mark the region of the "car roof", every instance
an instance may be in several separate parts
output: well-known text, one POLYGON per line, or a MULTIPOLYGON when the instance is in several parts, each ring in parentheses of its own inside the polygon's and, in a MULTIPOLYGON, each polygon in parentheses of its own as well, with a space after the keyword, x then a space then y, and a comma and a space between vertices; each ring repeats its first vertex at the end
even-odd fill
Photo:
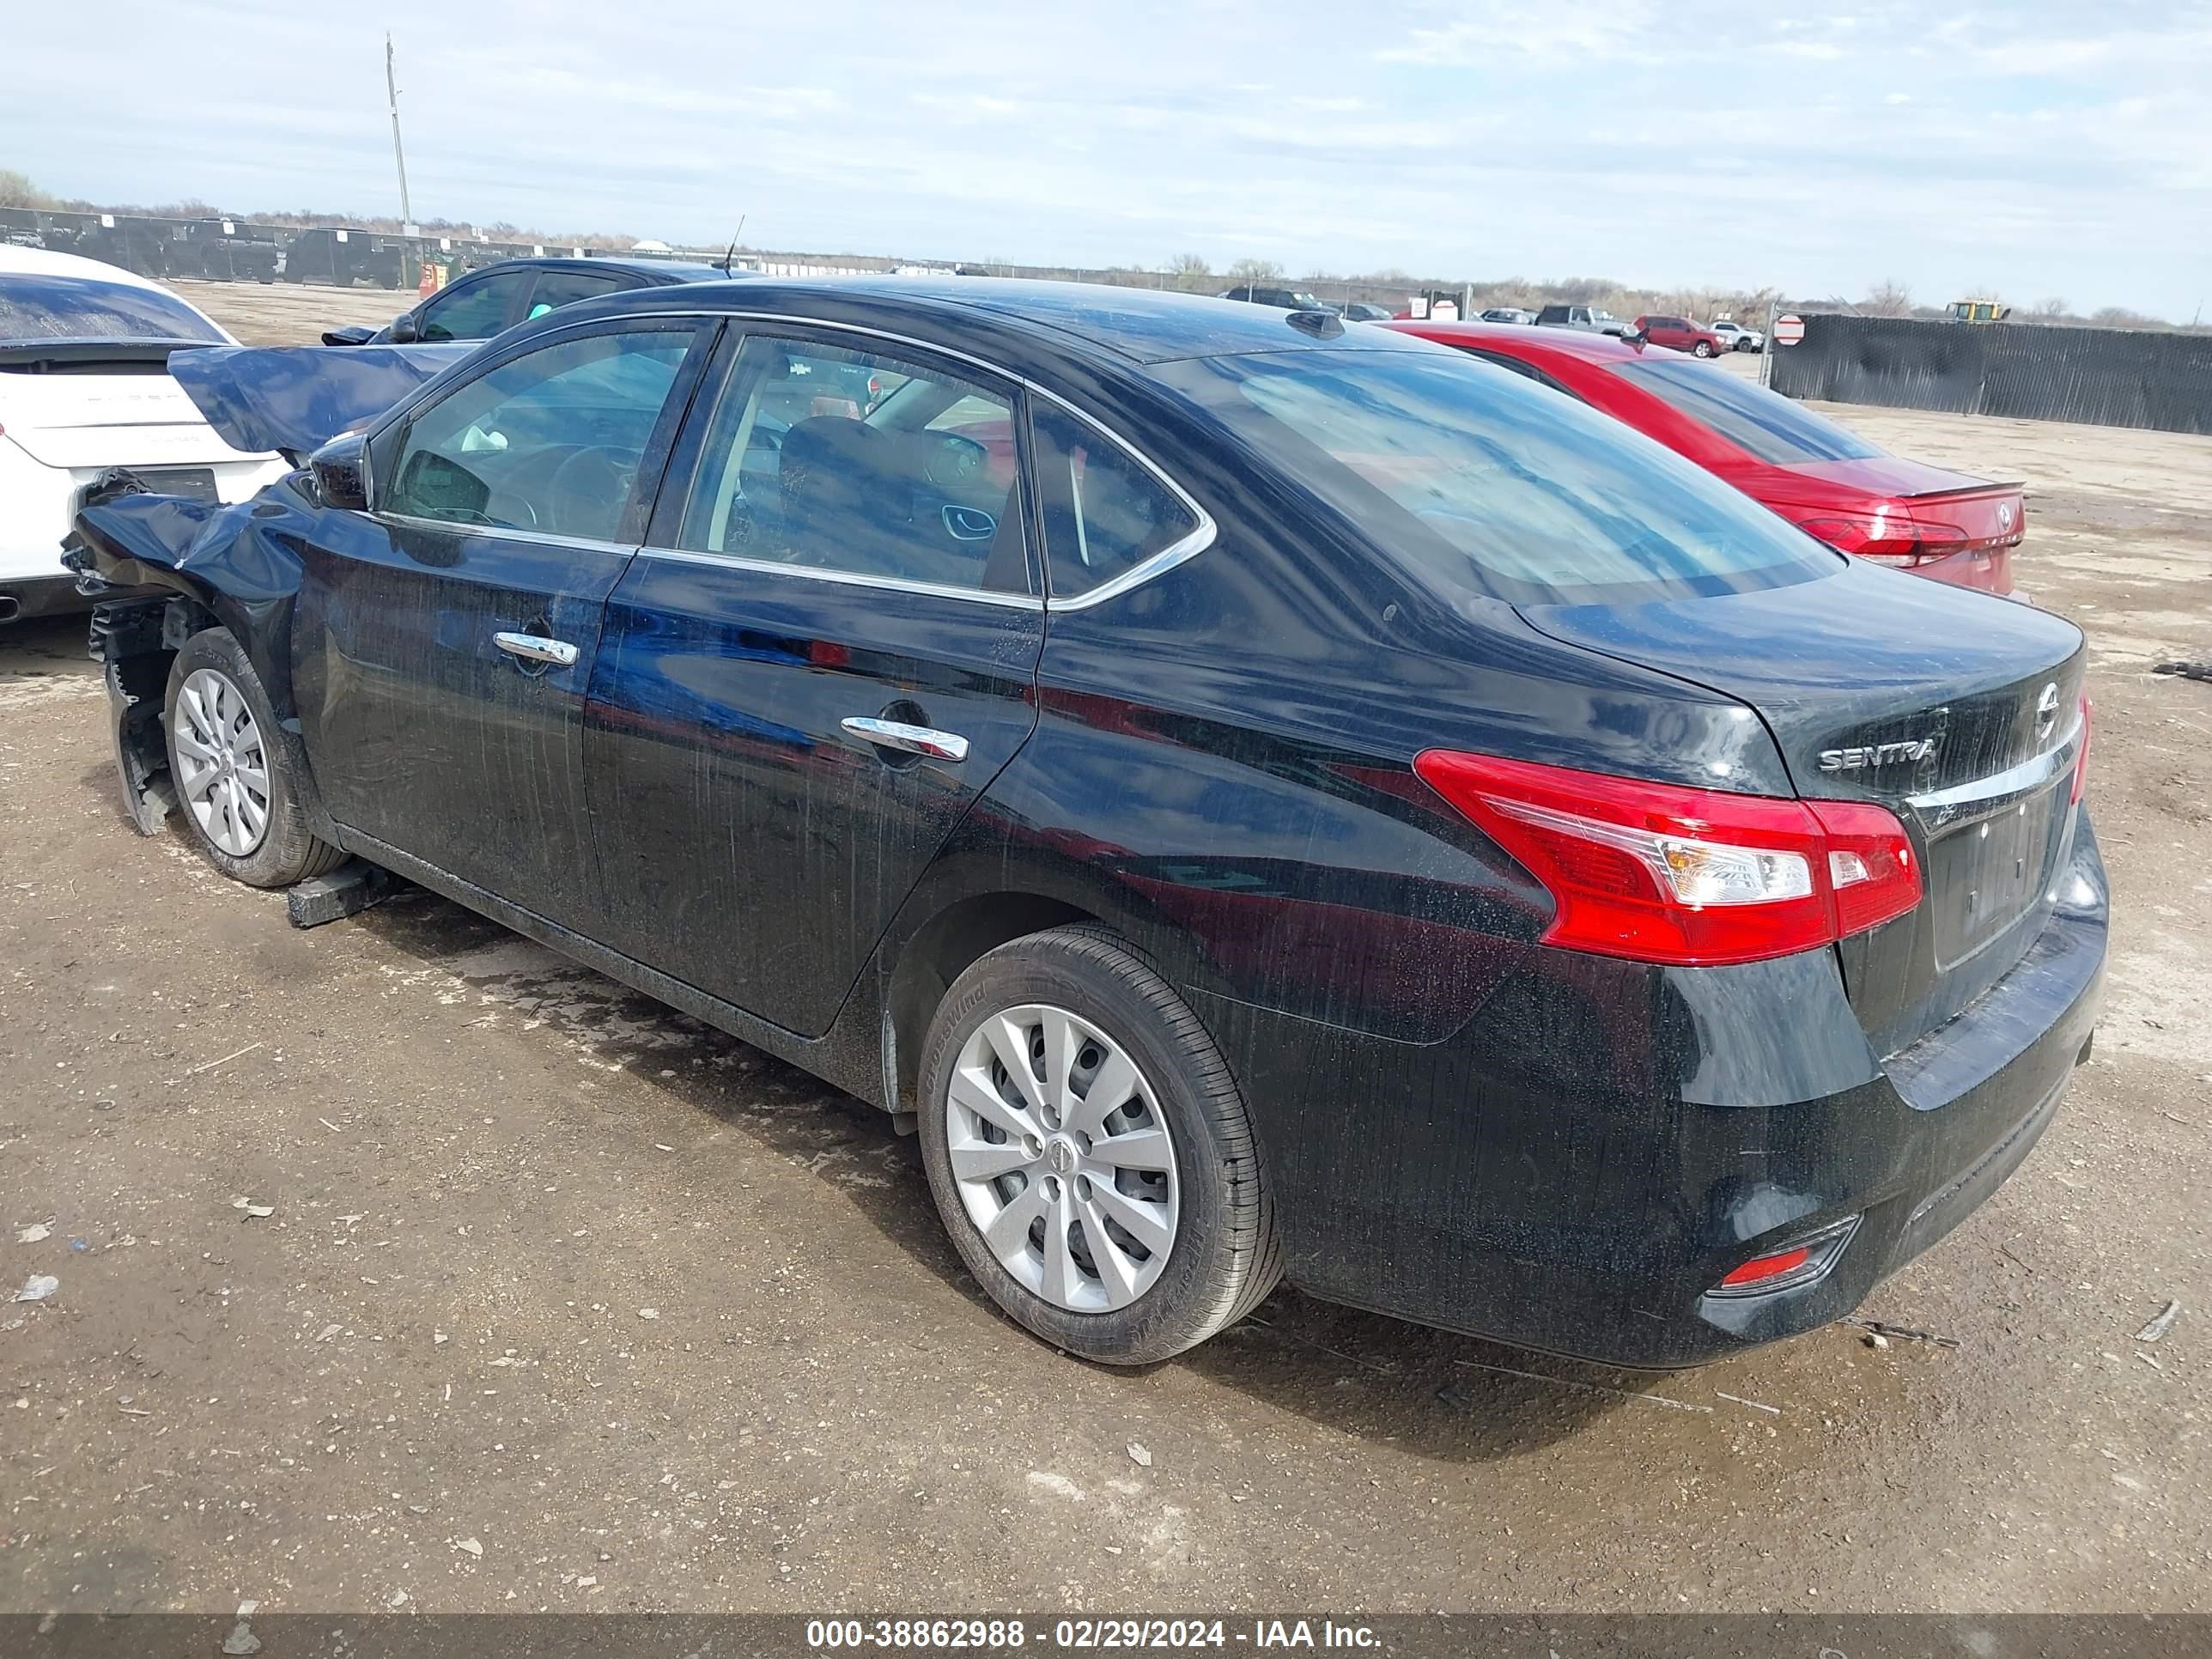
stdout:
POLYGON ((1455 345, 1501 349, 1510 355, 1532 359, 1549 356, 1605 363, 1638 361, 1646 355, 1644 349, 1611 336, 1565 330, 1534 331, 1525 327, 1473 322, 1439 322, 1401 320, 1376 326, 1455 345))
MULTIPOLYGON (((1419 349, 1419 341, 1395 342, 1376 334, 1381 324, 1319 337, 1290 324, 1291 313, 1217 297, 1113 285, 988 277, 883 276, 788 279, 757 277, 733 284, 726 298, 735 307, 857 323, 865 312, 869 322, 896 325, 902 313, 924 319, 1105 351, 1136 365, 1200 357, 1309 349, 1419 349)), ((623 296, 633 304, 696 304, 702 295, 689 289, 681 296, 664 292, 623 296)), ((594 307, 614 307, 618 300, 598 298, 583 303, 594 307)), ((576 307, 557 314, 574 318, 576 307)))
POLYGON ((465 273, 471 276, 491 271, 514 269, 593 270, 617 270, 672 284, 746 279, 751 274, 742 271, 727 272, 707 264, 648 258, 629 258, 610 255, 521 256, 497 260, 465 273))
POLYGON ((116 286, 170 293, 161 283, 105 262, 78 255, 9 244, 0 244, 0 274, 36 275, 102 282, 116 286))

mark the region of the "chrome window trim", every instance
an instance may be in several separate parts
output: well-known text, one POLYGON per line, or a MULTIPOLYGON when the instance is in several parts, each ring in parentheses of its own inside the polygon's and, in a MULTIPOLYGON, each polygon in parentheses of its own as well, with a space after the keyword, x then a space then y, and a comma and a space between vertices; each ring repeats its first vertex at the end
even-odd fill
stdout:
POLYGON ((366 516, 381 524, 434 531, 450 534, 525 542, 556 547, 599 551, 626 559, 640 550, 635 544, 565 536, 520 528, 430 519, 410 514, 371 510, 366 516))
POLYGON ((1919 812, 1941 817, 1964 808, 2000 801, 2041 788, 2075 763, 2076 748, 2084 731, 2080 715, 2064 738, 2047 751, 1996 773, 1932 793, 1909 797, 1906 803, 1919 812))
MULTIPOLYGON (((1056 611, 1082 611, 1105 603, 1158 577, 1206 550, 1217 538, 1218 528, 1212 516, 1176 480, 1141 450, 1103 422, 1056 392, 1025 380, 1023 386, 1035 395, 1048 400, 1107 439, 1144 468, 1194 515, 1196 526, 1183 537, 1115 577, 1080 594, 1064 599, 1048 599, 1048 608, 1056 611)), ((1049 548, 1042 549, 1048 588, 1051 587, 1049 548)))
POLYGON ((640 557, 732 568, 883 590, 971 601, 1012 609, 1042 611, 1045 603, 1038 595, 997 592, 994 591, 824 568, 699 550, 672 549, 648 544, 636 550, 640 557))

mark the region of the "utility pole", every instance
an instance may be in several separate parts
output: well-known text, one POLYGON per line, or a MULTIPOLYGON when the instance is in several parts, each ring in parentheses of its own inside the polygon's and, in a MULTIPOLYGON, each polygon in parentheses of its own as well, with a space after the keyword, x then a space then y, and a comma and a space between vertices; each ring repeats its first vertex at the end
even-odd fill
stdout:
POLYGON ((386 69, 387 89, 401 207, 402 227, 410 234, 414 224, 409 197, 397 103, 396 78, 392 37, 387 30, 386 41, 386 69))

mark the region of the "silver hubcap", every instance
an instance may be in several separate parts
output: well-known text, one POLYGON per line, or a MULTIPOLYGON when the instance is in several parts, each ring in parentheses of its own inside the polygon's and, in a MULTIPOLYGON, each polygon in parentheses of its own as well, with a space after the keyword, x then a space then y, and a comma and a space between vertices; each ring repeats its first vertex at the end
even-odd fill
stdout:
POLYGON ((1099 1314, 1127 1306, 1155 1284, 1172 1249, 1180 1214, 1176 1158, 1164 1115, 1146 1079, 1117 1043, 1081 1017, 1048 1006, 1016 1006, 987 1018, 960 1053, 949 1090, 947 1127, 951 1166, 965 1211, 994 1257, 1027 1289, 1065 1310, 1099 1314))
POLYGON ((264 841, 269 820, 268 764, 260 731, 240 690, 223 675, 211 669, 199 669, 185 677, 172 713, 172 736, 180 794, 206 839, 222 851, 237 857, 249 856, 264 841))

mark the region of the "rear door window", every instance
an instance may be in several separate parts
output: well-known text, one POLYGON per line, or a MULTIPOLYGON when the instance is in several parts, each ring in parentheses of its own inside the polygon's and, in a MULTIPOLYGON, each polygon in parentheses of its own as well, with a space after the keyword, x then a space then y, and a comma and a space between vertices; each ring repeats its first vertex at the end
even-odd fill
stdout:
POLYGON ((1689 362, 1648 358, 1615 365, 1613 371, 1668 404, 1676 411, 1713 429, 1759 459, 1778 465, 1865 459, 1886 453, 1846 428, 1774 392, 1716 367, 1689 362))
POLYGON ((1179 548, 1201 532, 1203 522, 1194 509, 1118 442, 1070 413, 1037 400, 1031 423, 1042 510, 1050 596, 1061 600, 1080 597, 1136 572, 1149 562, 1179 548))
POLYGON ((1607 416, 1505 375, 1468 374, 1459 364, 1408 353, 1256 354, 1163 366, 1160 374, 1211 409, 1239 436, 1363 531, 1374 547, 1449 595, 1475 591, 1516 605, 1633 602, 1782 586, 1833 573, 1843 561, 1734 489, 1607 416))
POLYGON ((745 340, 702 440, 675 544, 679 549, 891 582, 1028 594, 1031 588, 1018 479, 1012 393, 926 362, 796 337, 758 334, 745 340))

